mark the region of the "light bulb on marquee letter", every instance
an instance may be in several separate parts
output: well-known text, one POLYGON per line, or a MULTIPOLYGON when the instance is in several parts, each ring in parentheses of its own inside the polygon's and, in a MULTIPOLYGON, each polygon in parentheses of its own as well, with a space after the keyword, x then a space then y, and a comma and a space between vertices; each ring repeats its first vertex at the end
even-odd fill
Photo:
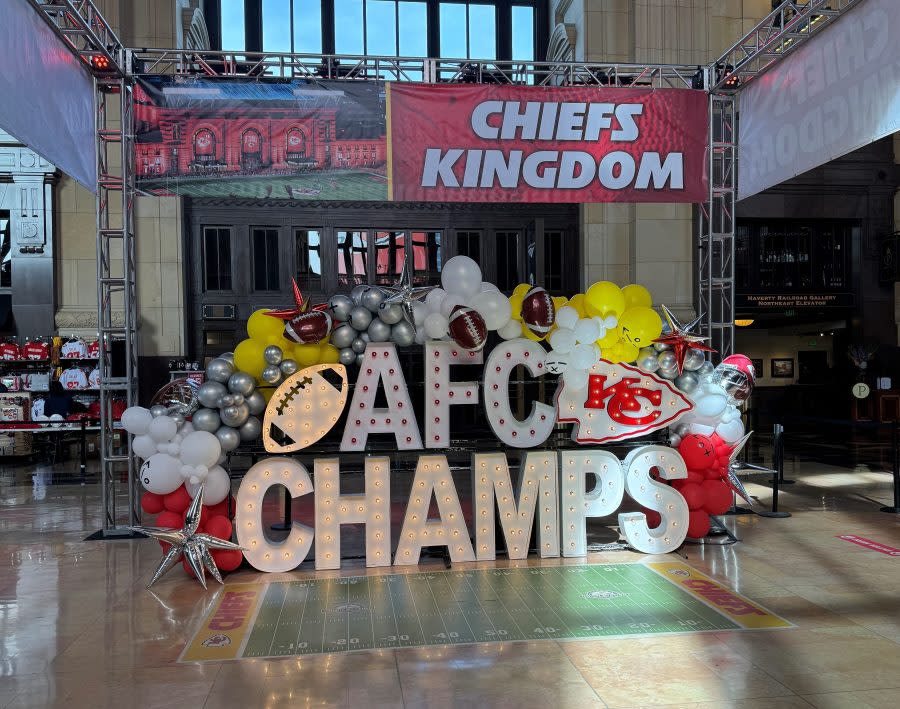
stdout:
POLYGON ((235 526, 238 542, 244 549, 244 557, 256 569, 267 572, 280 572, 292 570, 305 559, 313 543, 314 529, 294 521, 287 538, 281 542, 273 542, 267 539, 262 515, 263 501, 266 492, 272 485, 283 485, 289 492, 292 499, 313 492, 313 486, 306 468, 295 460, 289 458, 271 457, 258 462, 249 469, 241 482, 236 503, 235 526))
POLYGON ((559 557, 558 503, 557 488, 557 459, 555 451, 528 452, 522 461, 517 492, 513 487, 506 455, 502 453, 476 454, 472 457, 473 520, 477 560, 495 560, 496 535, 494 507, 495 499, 509 559, 523 559, 527 557, 531 531, 537 509, 538 525, 537 541, 539 557, 559 557))
POLYGON ((626 471, 626 491, 636 502, 644 507, 658 511, 661 517, 660 526, 649 530, 644 512, 621 513, 618 517, 620 530, 630 545, 639 551, 650 554, 668 553, 678 548, 686 537, 689 520, 689 508, 681 494, 675 489, 652 478, 651 471, 655 468, 663 480, 682 479, 688 477, 685 463, 677 451, 663 446, 651 445, 632 451, 625 459, 623 467, 626 471))
POLYGON ((390 565, 390 492, 389 481, 390 459, 386 457, 366 457, 364 470, 365 494, 340 494, 340 464, 337 458, 316 459, 314 465, 315 487, 315 563, 316 569, 339 569, 341 564, 340 529, 341 524, 364 523, 366 533, 366 565, 370 567, 390 565))
POLYGON ((556 422, 555 408, 540 402, 534 402, 531 413, 527 419, 520 421, 512 414, 508 391, 510 374, 517 365, 523 365, 532 376, 542 376, 547 370, 545 365, 546 351, 536 342, 523 339, 514 339, 498 345, 490 354, 484 372, 485 407, 488 420, 495 435, 503 442, 513 447, 528 448, 542 444, 549 436, 556 422))
POLYGON ((370 433, 389 433, 395 435, 398 450, 414 450, 423 448, 417 422, 394 344, 369 344, 366 348, 357 379, 354 394, 349 408, 341 446, 342 451, 364 451, 370 433), (383 384, 388 405, 388 409, 374 409, 377 388, 383 384))
POLYGON ((477 382, 450 382, 450 365, 483 364, 483 352, 462 349, 455 342, 437 341, 430 341, 426 343, 424 355, 425 377, 425 401, 427 414, 425 418, 425 447, 430 448, 444 448, 450 444, 449 411, 450 405, 469 404, 477 404, 479 400, 477 382))
POLYGON ((622 503, 625 489, 624 475, 619 459, 609 451, 597 450, 580 451, 576 450, 565 450, 560 452, 561 460, 561 500, 562 554, 566 557, 577 557, 586 556, 586 517, 603 517, 613 514, 622 503), (590 492, 585 492, 585 476, 589 473, 594 473, 596 483, 590 492))
POLYGON ((450 557, 453 562, 475 561, 475 557, 454 482, 446 456, 440 455, 423 455, 419 457, 394 560, 394 565, 414 565, 418 563, 422 546, 447 546, 450 557), (427 519, 432 495, 436 497, 439 519, 427 519))

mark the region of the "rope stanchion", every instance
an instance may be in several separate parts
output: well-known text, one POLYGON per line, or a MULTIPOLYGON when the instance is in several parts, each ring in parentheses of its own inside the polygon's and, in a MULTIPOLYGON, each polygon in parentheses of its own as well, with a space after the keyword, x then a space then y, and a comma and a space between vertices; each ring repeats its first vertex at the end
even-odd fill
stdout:
POLYGON ((770 481, 773 486, 772 509, 771 511, 766 510, 757 512, 759 516, 771 518, 786 518, 791 516, 790 513, 778 510, 778 502, 780 485, 784 482, 783 467, 784 469, 784 443, 783 438, 784 428, 782 424, 777 423, 774 425, 773 448, 773 466, 776 473, 770 481))
POLYGON ((888 513, 900 514, 900 422, 894 421, 892 427, 891 445, 892 447, 892 466, 893 488, 893 505, 881 507, 880 511, 888 513))

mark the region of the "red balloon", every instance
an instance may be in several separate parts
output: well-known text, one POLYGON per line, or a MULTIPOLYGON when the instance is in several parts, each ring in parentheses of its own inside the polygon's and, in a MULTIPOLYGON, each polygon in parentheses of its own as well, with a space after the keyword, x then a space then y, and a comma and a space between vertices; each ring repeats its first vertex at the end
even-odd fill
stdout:
POLYGON ((216 564, 220 571, 232 571, 238 568, 241 564, 243 560, 243 553, 239 550, 212 550, 211 554, 216 564))
POLYGON ((703 508, 706 501, 706 496, 704 488, 700 484, 688 482, 679 490, 691 510, 703 508))
POLYGON ((184 513, 190 505, 192 499, 185 486, 181 485, 178 489, 164 496, 164 504, 166 509, 172 512, 180 514, 184 513))
POLYGON ((708 533, 710 529, 710 519, 708 513, 701 509, 690 511, 689 522, 687 532, 687 537, 694 539, 699 539, 705 537, 708 533))
POLYGON ((228 517, 228 500, 226 499, 214 505, 209 506, 205 506, 206 509, 211 517, 214 516, 223 516, 228 517))
POLYGON ((226 517, 222 515, 217 515, 209 518, 205 525, 205 529, 206 533, 218 538, 226 540, 230 540, 233 530, 233 526, 230 520, 226 517))
POLYGON ((659 526, 661 523, 661 518, 660 513, 654 510, 649 509, 645 508, 641 508, 641 511, 645 514, 648 527, 652 529, 659 526))
POLYGON ((183 525, 183 519, 182 515, 168 510, 162 510, 155 521, 155 526, 165 528, 180 529, 183 525))
POLYGON ((709 438, 713 445, 716 449, 720 448, 724 445, 728 445, 720 435, 714 432, 709 438))
POLYGON ((702 483, 705 478, 704 473, 700 471, 688 470, 688 476, 685 480, 688 482, 697 483, 702 483))
POLYGON ((679 452, 684 460, 686 465, 689 470, 704 470, 716 462, 715 448, 709 437, 698 434, 688 434, 681 441, 678 448, 679 452))
POLYGON ((164 507, 164 497, 161 495, 147 491, 142 494, 141 501, 141 507, 144 512, 150 515, 156 515, 163 511, 164 507))
POLYGON ((707 480, 715 480, 720 479, 725 475, 725 470, 723 466, 719 465, 709 468, 703 472, 704 478, 707 480))
POLYGON ((723 514, 730 508, 733 498, 731 488, 724 482, 720 480, 708 480, 704 482, 703 487, 706 493, 706 500, 702 508, 711 515, 718 515, 723 514))

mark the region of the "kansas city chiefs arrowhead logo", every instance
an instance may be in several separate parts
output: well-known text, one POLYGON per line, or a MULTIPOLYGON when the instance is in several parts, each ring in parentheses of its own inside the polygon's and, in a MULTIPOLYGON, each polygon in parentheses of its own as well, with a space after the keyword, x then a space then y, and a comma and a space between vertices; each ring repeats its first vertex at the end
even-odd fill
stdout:
POLYGON ((576 423, 571 437, 580 444, 600 444, 637 437, 668 426, 693 407, 692 402, 668 381, 626 364, 616 364, 600 359, 589 371, 589 382, 586 389, 575 390, 562 382, 556 396, 558 421, 576 423))

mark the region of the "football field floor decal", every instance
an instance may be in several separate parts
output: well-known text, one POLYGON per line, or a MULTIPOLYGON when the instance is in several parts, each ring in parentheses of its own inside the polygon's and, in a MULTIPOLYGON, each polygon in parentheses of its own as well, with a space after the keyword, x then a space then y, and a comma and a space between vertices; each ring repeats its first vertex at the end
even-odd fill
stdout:
POLYGON ((180 659, 185 662, 306 655, 361 650, 548 639, 581 639, 742 629, 787 628, 792 624, 681 562, 578 565, 460 570, 390 574, 252 584, 229 584, 224 588, 180 659))

